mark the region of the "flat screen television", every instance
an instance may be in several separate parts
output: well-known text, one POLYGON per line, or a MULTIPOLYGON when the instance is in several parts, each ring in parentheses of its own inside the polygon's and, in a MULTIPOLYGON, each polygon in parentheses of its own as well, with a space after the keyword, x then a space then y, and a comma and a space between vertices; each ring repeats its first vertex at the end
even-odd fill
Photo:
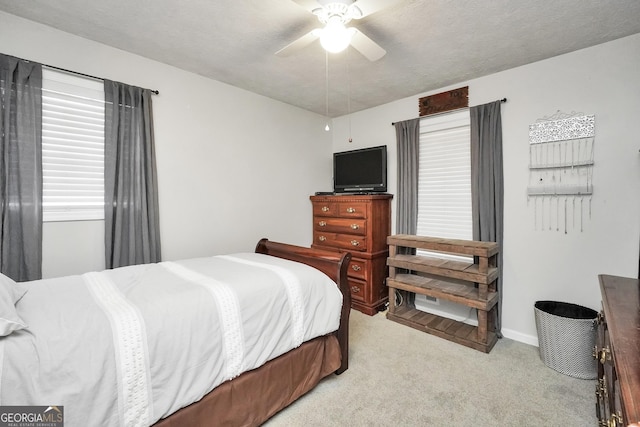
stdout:
POLYGON ((376 192, 383 193, 387 191, 387 146, 383 146, 371 147, 362 149, 333 153, 333 167, 334 193, 367 193, 376 192))

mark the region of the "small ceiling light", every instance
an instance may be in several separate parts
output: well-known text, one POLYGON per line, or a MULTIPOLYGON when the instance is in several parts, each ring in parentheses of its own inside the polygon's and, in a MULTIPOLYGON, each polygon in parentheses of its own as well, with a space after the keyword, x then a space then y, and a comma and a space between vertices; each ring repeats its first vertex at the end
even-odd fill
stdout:
POLYGON ((341 20, 339 16, 333 16, 321 31, 320 40, 321 46, 327 51, 333 53, 337 53, 342 51, 348 47, 355 32, 354 28, 347 29, 341 20))

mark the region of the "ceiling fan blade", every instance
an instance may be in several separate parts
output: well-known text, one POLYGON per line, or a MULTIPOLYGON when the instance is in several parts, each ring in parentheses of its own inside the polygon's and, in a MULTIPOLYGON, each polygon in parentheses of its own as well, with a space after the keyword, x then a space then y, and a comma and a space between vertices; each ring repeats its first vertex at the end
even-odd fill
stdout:
POLYGON ((359 16, 354 16, 354 18, 359 19, 369 15, 392 5, 393 4, 398 2, 398 0, 356 0, 350 7, 360 11, 359 16))
POLYGON ((287 56, 307 46, 319 38, 319 32, 317 29, 310 32, 289 44, 275 53, 276 55, 281 56, 287 56))
POLYGON ((352 46, 368 59, 371 61, 376 61, 381 58, 386 54, 386 51, 376 43, 357 29, 354 29, 355 31, 353 36, 351 40, 351 46, 352 46))
POLYGON ((291 0, 293 1, 300 6, 310 12, 312 12, 317 9, 322 8, 322 5, 315 0, 291 0))

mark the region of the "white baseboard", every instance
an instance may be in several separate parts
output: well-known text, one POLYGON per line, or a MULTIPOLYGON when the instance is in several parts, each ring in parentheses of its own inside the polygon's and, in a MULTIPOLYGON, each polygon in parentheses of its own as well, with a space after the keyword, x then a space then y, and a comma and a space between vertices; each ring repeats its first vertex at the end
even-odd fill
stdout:
POLYGON ((538 337, 529 335, 516 331, 508 329, 502 328, 502 333, 504 337, 510 339, 537 347, 539 346, 538 337))

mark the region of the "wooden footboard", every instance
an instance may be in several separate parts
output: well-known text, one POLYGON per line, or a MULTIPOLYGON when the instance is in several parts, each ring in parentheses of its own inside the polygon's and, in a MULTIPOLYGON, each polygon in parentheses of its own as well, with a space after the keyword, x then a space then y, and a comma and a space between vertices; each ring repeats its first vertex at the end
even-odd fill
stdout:
POLYGON ((321 379, 333 373, 340 374, 348 368, 349 321, 351 302, 350 291, 347 280, 347 270, 351 257, 349 253, 340 253, 302 247, 269 241, 263 238, 257 244, 255 252, 303 263, 311 266, 325 273, 337 284, 343 295, 343 303, 339 328, 335 333, 315 338, 251 371, 246 372, 230 381, 225 382, 208 393, 200 400, 177 411, 156 423, 153 427, 211 426, 234 425, 256 427, 298 398, 315 387, 321 379))
POLYGON ((351 295, 347 279, 347 270, 351 257, 351 253, 341 253, 310 248, 303 247, 276 242, 272 242, 265 238, 260 240, 256 246, 255 252, 269 255, 303 263, 311 266, 323 272, 336 282, 343 296, 343 303, 340 322, 340 326, 336 333, 341 349, 342 360, 340 368, 335 373, 340 374, 348 368, 349 332, 349 319, 351 303, 351 295))

